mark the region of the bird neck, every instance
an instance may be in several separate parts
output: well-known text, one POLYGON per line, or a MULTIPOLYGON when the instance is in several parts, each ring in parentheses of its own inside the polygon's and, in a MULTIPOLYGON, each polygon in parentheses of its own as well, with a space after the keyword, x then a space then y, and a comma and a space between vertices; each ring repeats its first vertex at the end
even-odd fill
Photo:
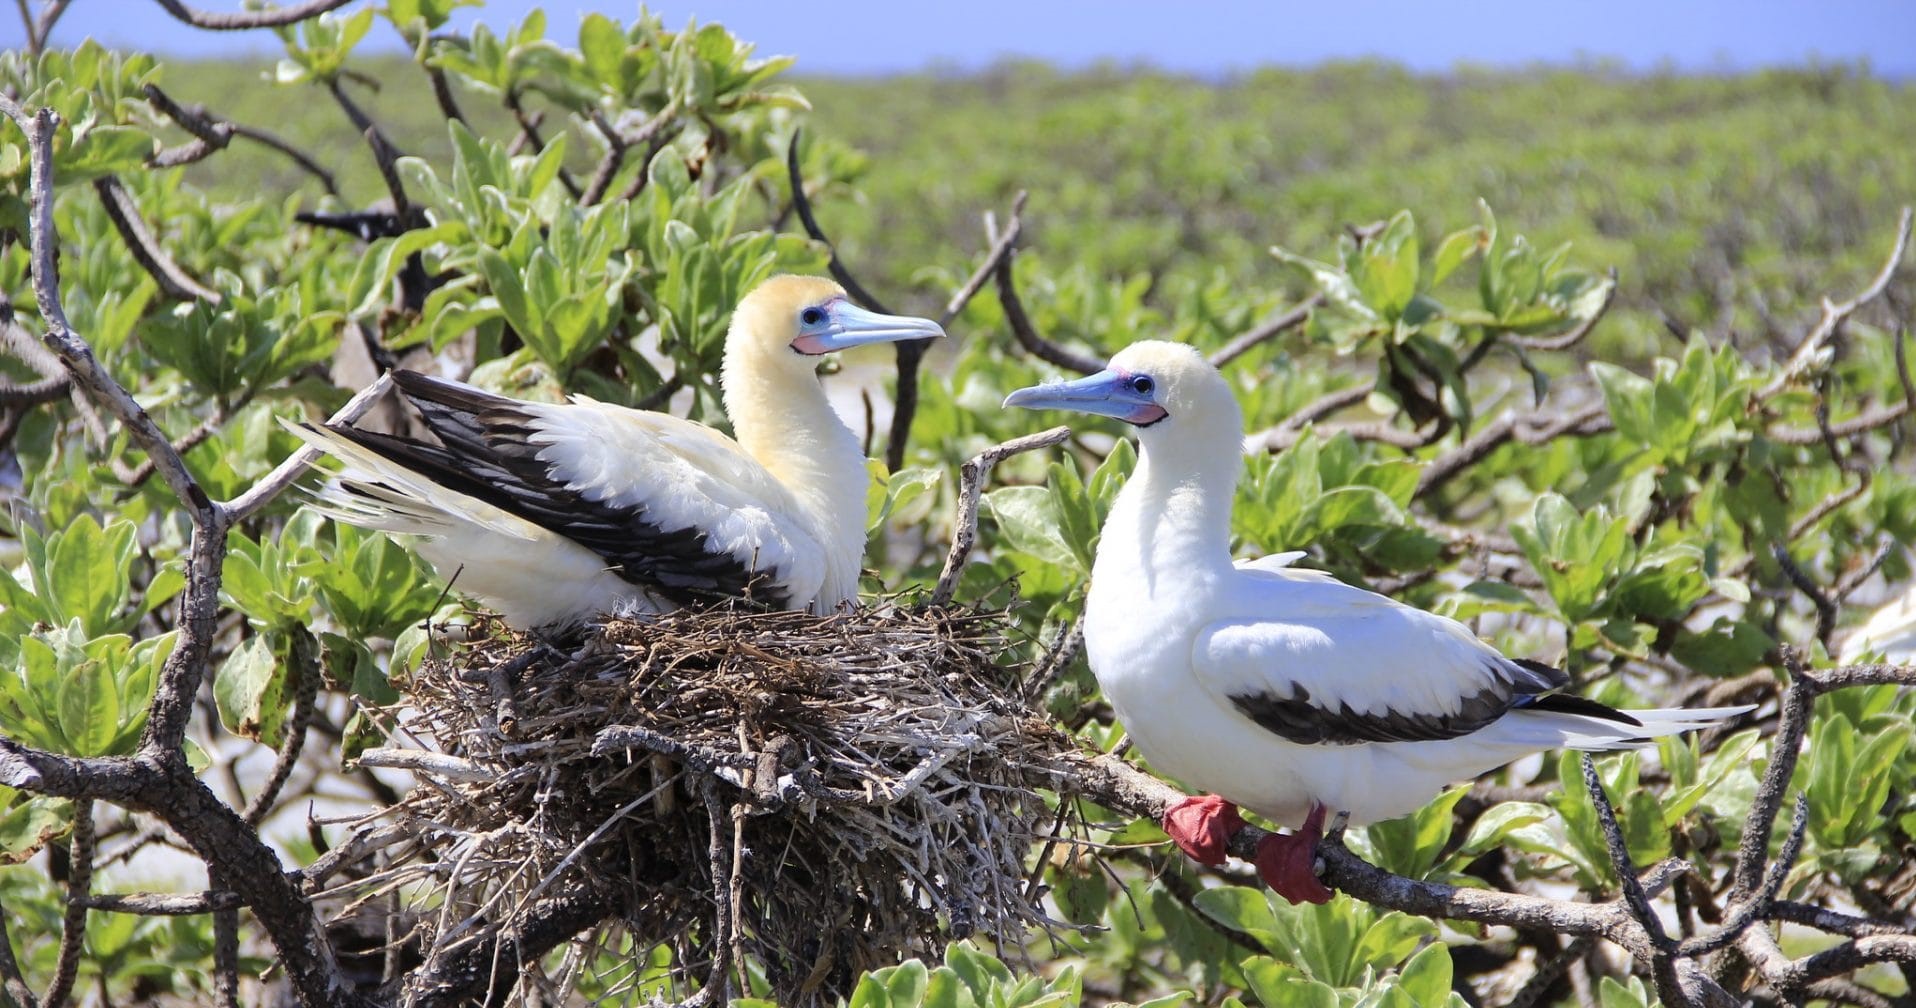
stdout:
POLYGON ((1145 437, 1137 467, 1120 494, 1112 515, 1124 531, 1125 545, 1111 544, 1130 553, 1123 561, 1145 572, 1198 572, 1230 568, 1230 518, 1236 483, 1241 469, 1238 433, 1232 429, 1219 432, 1187 431, 1210 436, 1177 438, 1175 443, 1153 444, 1145 437))
POLYGON ((821 538, 832 545, 832 565, 819 599, 826 605, 855 596, 865 537, 866 496, 868 477, 865 458, 858 441, 831 406, 815 373, 795 373, 788 368, 727 366, 724 376, 723 397, 737 442, 792 493, 821 538))

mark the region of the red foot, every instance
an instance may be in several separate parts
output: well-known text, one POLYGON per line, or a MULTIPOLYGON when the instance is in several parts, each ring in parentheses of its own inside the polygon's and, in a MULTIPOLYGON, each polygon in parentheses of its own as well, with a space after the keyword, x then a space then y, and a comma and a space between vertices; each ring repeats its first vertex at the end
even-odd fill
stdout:
POLYGON ((1314 869, 1316 846, 1321 839, 1326 809, 1321 805, 1314 803, 1302 827, 1288 834, 1272 834, 1259 843, 1256 853, 1256 863, 1260 875, 1275 892, 1293 904, 1302 903, 1323 904, 1330 900, 1333 893, 1318 880, 1314 869))
POLYGON ((1222 866, 1227 859, 1229 839, 1245 824, 1235 805, 1215 795, 1186 797, 1172 806, 1163 814, 1162 827, 1184 853, 1197 862, 1211 866, 1222 866))

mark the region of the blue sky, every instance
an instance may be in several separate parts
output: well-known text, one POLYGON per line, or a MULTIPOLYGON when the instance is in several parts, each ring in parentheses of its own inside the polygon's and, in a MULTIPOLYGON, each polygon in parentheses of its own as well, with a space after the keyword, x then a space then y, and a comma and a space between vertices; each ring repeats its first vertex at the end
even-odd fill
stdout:
MULTIPOLYGON (((941 66, 978 67, 1004 56, 1034 56, 1074 67, 1106 58, 1207 75, 1266 64, 1307 65, 1333 59, 1381 56, 1424 70, 1444 70, 1464 61, 1497 65, 1612 59, 1639 71, 1664 66, 1706 72, 1866 58, 1878 74, 1916 77, 1916 2, 1889 0, 1485 0, 1460 3, 1402 0, 1147 2, 1140 0, 974 0, 938 3, 885 0, 798 3, 787 0, 688 0, 653 4, 670 25, 692 18, 720 21, 759 45, 760 52, 797 55, 800 72, 866 74, 941 66)), ((76 0, 55 34, 55 42, 70 45, 89 33, 107 43, 175 54, 273 53, 278 45, 270 33, 208 33, 181 26, 149 0, 76 0)), ((592 9, 629 19, 637 3, 490 0, 481 16, 495 24, 514 22, 535 5, 546 8, 552 37, 571 42, 579 15, 592 9)), ((11 10, 0 11, 0 47, 18 46, 23 34, 11 10)), ((194 0, 205 9, 238 10, 241 0, 194 0)))

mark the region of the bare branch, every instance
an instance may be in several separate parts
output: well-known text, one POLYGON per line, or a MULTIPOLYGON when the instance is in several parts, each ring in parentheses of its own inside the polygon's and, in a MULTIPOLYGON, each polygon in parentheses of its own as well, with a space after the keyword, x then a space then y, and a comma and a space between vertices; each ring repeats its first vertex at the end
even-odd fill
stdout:
MULTIPOLYGON (((579 199, 582 204, 589 205, 600 202, 623 164, 626 153, 633 147, 651 143, 678 116, 679 108, 676 98, 629 135, 618 130, 595 109, 589 118, 607 143, 607 150, 579 199)), ((651 160, 649 153, 645 165, 641 165, 639 174, 644 175, 651 160)))
POLYGON ((31 150, 31 251, 33 288, 46 329, 43 339, 88 396, 104 404, 125 426, 134 441, 154 459, 177 496, 197 515, 196 524, 204 526, 213 524, 213 505, 164 435, 139 403, 100 364, 87 344, 72 329, 61 302, 56 277, 56 240, 52 212, 52 132, 58 117, 51 109, 43 109, 31 116, 8 98, 0 95, 0 110, 13 119, 27 136, 31 150))
POLYGON ((163 293, 176 300, 187 301, 197 300, 217 304, 222 300, 221 295, 199 283, 179 266, 152 235, 132 198, 116 176, 109 174, 96 179, 93 184, 109 217, 136 260, 157 282, 163 293))
POLYGON ((1872 919, 1839 912, 1824 907, 1793 901, 1779 900, 1772 903, 1771 912, 1774 919, 1787 921, 1832 933, 1855 937, 1877 934, 1915 934, 1910 928, 1872 919))
POLYGON ((991 212, 985 214, 987 238, 991 246, 982 264, 953 295, 948 301, 939 319, 941 326, 949 325, 992 277, 1001 262, 1009 256, 1022 233, 1022 211, 1028 196, 1026 191, 1020 190, 1013 199, 1010 216, 1003 232, 998 234, 991 212))
POLYGON ((1056 344, 1039 334, 1025 310, 1016 288, 1011 256, 1000 261, 994 273, 995 284, 1006 321, 1018 343, 1026 352, 1039 359, 1080 374, 1093 374, 1103 369, 1104 361, 1056 344))
POLYGON ((1310 316, 1311 311, 1323 302, 1322 292, 1314 292, 1291 309, 1263 322, 1240 335, 1211 355, 1208 361, 1215 367, 1222 367, 1267 341, 1305 322, 1310 316))
POLYGON ((195 27, 217 31, 230 31, 289 26, 343 6, 352 0, 310 0, 284 8, 236 13, 221 13, 204 11, 189 7, 178 0, 157 0, 160 6, 173 17, 195 27))
POLYGON ((474 1004, 504 1004, 507 993, 520 977, 523 965, 534 961, 573 936, 613 915, 618 909, 582 883, 548 897, 502 926, 489 941, 475 941, 459 947, 455 953, 430 962, 407 978, 402 1002, 417 1008, 461 1008, 474 1004))
POLYGON ((54 976, 43 1000, 44 1008, 64 1008, 77 978, 80 959, 85 943, 87 912, 85 897, 91 893, 96 838, 92 799, 75 800, 70 843, 66 904, 54 976))
POLYGON ((7 922, 12 916, 5 912, 4 905, 0 905, 0 992, 22 1008, 38 1008, 38 1002, 20 970, 7 929, 7 922))
MULTIPOLYGON (((787 149, 786 164, 793 205, 808 236, 824 245, 829 255, 828 270, 834 279, 857 301, 871 310, 887 314, 892 314, 856 278, 845 265, 832 242, 826 235, 815 218, 801 172, 798 150, 801 133, 795 130, 787 149)), ((901 348, 912 344, 900 343, 901 348)))
POLYGON ((1622 902, 1643 932, 1652 952, 1650 962, 1651 974, 1660 1001, 1665 1005, 1688 1005, 1690 1001, 1677 977, 1672 945, 1642 885, 1629 853, 1624 833, 1597 771, 1592 754, 1585 752, 1580 754, 1580 765, 1584 786, 1591 799, 1612 865, 1618 877, 1622 902))
POLYGON ((1588 436, 1606 432, 1614 428, 1602 402, 1598 401, 1568 414, 1553 410, 1539 410, 1523 415, 1505 413, 1429 463, 1422 472, 1414 496, 1421 497, 1439 488, 1504 445, 1514 440, 1526 444, 1542 444, 1563 435, 1588 436))
MULTIPOLYGON (((290 456, 259 482, 237 497, 221 506, 234 522, 244 521, 252 516, 292 485, 304 471, 321 457, 321 452, 306 445, 290 456)), ((358 393, 327 420, 329 424, 349 424, 363 416, 393 384, 389 372, 358 393)))
POLYGON ((209 892, 181 894, 157 893, 93 894, 84 901, 88 909, 148 916, 191 916, 211 913, 217 910, 237 908, 244 905, 244 900, 235 892, 224 890, 214 890, 209 892))
POLYGON ((234 123, 234 135, 251 140, 278 151, 291 159, 303 169, 317 178, 329 195, 337 197, 340 193, 334 175, 309 156, 272 132, 243 124, 234 123))
POLYGON ((71 0, 46 0, 38 17, 34 17, 30 14, 25 0, 16 0, 27 36, 29 55, 38 57, 44 50, 52 29, 70 5, 71 0))
POLYGON ((1729 897, 1732 903, 1748 900, 1760 889, 1765 872, 1771 831, 1796 764, 1807 725, 1810 707, 1816 690, 1794 648, 1783 649, 1783 662, 1793 681, 1783 698, 1779 725, 1771 743, 1770 758, 1743 829, 1729 897))
MULTIPOLYGON (((239 968, 238 907, 220 906, 212 910, 214 1000, 218 1008, 239 1008, 239 968)), ((208 864, 209 881, 219 885, 223 874, 216 864, 208 864)))
POLYGON ((327 88, 350 120, 366 141, 374 158, 376 166, 392 200, 395 213, 410 226, 416 226, 423 221, 406 194, 396 168, 396 161, 402 154, 369 115, 348 95, 340 78, 335 76, 325 82, 327 88))
POLYGON ((467 782, 485 782, 494 780, 499 776, 496 771, 448 754, 416 749, 375 748, 363 751, 356 761, 362 766, 407 770, 426 774, 450 781, 467 782))
POLYGON ((1527 350, 1540 351, 1559 351, 1569 349, 1586 337, 1604 317, 1615 300, 1618 287, 1618 272, 1614 266, 1608 270, 1608 285, 1603 299, 1593 313, 1564 332, 1553 336, 1537 337, 1514 335, 1509 338, 1514 344, 1527 350))
POLYGON ((934 605, 944 605, 950 602, 965 563, 975 543, 983 485, 992 467, 1004 459, 1017 454, 1062 443, 1072 433, 1067 426, 1058 426, 1045 431, 1011 440, 985 450, 961 465, 961 483, 951 547, 930 601, 934 605))
POLYGON ((1823 298, 1821 317, 1806 335, 1776 377, 1756 394, 1759 401, 1773 398, 1811 366, 1827 341, 1844 322, 1859 309, 1881 295, 1894 275, 1906 252, 1911 235, 1912 223, 1912 208, 1906 206, 1901 211, 1892 250, 1877 273, 1863 290, 1848 300, 1839 303, 1823 298))
POLYGON ((12 321, 13 314, 10 303, 0 315, 0 347, 8 350, 34 373, 42 376, 37 380, 20 386, 0 378, 0 407, 28 407, 56 400, 68 394, 71 388, 71 380, 58 358, 41 345, 21 326, 12 321))

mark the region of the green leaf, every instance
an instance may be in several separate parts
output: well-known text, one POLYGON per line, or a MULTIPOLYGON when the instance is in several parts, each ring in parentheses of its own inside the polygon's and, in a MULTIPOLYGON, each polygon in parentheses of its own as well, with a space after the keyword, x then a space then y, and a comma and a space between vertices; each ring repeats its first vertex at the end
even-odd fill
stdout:
POLYGON ((1425 878, 1436 866, 1438 858, 1450 837, 1454 808, 1465 792, 1464 788, 1453 788, 1412 814, 1364 827, 1364 835, 1374 862, 1389 871, 1417 879, 1425 878))
POLYGON ((10 788, 0 787, 0 838, 0 865, 19 864, 29 860, 51 840, 68 832, 72 815, 71 801, 40 796, 23 796, 10 788))
POLYGON ((279 660, 269 639, 263 634, 255 634, 242 642, 219 667, 214 683, 214 696, 224 725, 232 733, 277 747, 285 711, 284 678, 279 660))
POLYGON ((1434 287, 1444 281, 1463 263, 1486 247, 1488 234, 1482 226, 1474 226, 1447 235, 1440 243, 1432 259, 1430 286, 1434 287))
POLYGON ((1390 321, 1400 318, 1418 290, 1420 253, 1414 218, 1407 209, 1394 215, 1384 230, 1365 244, 1360 253, 1360 270, 1357 276, 1357 283, 1366 301, 1377 314, 1390 321))
POLYGON ((1046 487, 1028 486, 1002 487, 987 493, 984 498, 988 510, 1006 541, 1012 548, 1059 567, 1081 572, 1076 554, 1064 537, 1054 497, 1046 487))
POLYGON ((1353 316, 1366 321, 1378 321, 1378 315, 1366 301, 1362 292, 1347 273, 1328 264, 1292 253, 1278 246, 1273 246, 1268 250, 1278 260, 1301 270, 1330 302, 1353 316))
POLYGON ((1423 1008, 1440 1008, 1448 1004, 1452 993, 1453 969, 1449 946, 1440 941, 1431 943, 1413 956, 1399 971, 1400 988, 1423 1008))
POLYGON ((1267 947, 1274 950, 1281 947, 1280 927, 1267 896, 1262 890, 1240 886, 1220 886, 1203 890, 1194 895, 1193 902, 1202 912, 1227 926, 1252 936, 1267 947))
POLYGON ((1461 854, 1480 855, 1498 846, 1509 836, 1518 829, 1547 820, 1551 815, 1549 807, 1533 802, 1512 801, 1500 803, 1489 808, 1476 819, 1460 849, 1461 854))
POLYGON ((104 659, 95 658, 84 661, 70 671, 60 686, 59 703, 61 729, 68 740, 73 755, 86 756, 105 755, 120 727, 119 689, 115 679, 115 668, 104 659))

